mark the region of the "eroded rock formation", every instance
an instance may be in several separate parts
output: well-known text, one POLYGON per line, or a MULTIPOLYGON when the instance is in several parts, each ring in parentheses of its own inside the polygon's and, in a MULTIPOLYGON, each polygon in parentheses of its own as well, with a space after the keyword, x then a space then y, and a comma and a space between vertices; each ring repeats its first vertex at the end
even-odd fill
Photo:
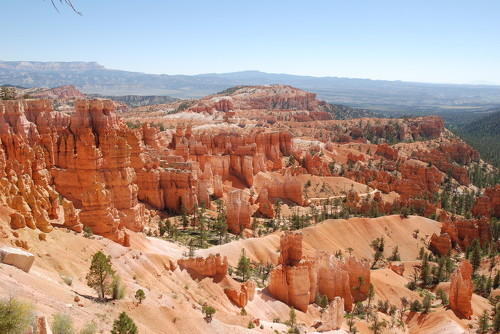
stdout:
POLYGON ((317 251, 314 257, 302 257, 302 234, 298 232, 287 232, 281 235, 280 244, 280 256, 278 264, 271 272, 268 289, 272 296, 304 312, 307 310, 308 304, 312 303, 318 293, 325 295, 332 301, 336 297, 342 297, 344 308, 348 311, 352 310, 353 301, 364 300, 370 283, 369 263, 356 260, 353 256, 343 260, 338 259, 323 251, 317 251))
POLYGON ((227 257, 222 257, 218 254, 214 255, 212 254, 206 258, 200 257, 196 257, 181 259, 178 260, 177 263, 182 269, 185 269, 199 275, 209 277, 224 276, 227 274, 228 266, 227 257))
POLYGON ((450 308, 455 311, 459 313, 466 318, 469 319, 473 313, 471 304, 472 294, 474 290, 472 282, 472 268, 468 260, 462 260, 462 261, 456 270, 451 277, 450 294, 449 298, 450 302, 450 308))
POLYGON ((224 291, 226 295, 234 304, 240 308, 242 308, 246 306, 249 300, 253 300, 255 293, 256 285, 251 279, 240 285, 239 288, 225 288, 224 291))

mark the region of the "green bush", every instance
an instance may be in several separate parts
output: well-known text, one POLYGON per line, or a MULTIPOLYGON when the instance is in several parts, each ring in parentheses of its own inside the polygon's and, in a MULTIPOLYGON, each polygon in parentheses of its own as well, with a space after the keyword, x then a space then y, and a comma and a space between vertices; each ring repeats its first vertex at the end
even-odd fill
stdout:
POLYGON ((121 277, 120 275, 116 275, 113 277, 112 288, 112 298, 116 300, 117 299, 123 299, 125 296, 125 291, 126 293, 125 287, 122 283, 121 281, 121 277))
POLYGON ((13 334, 24 333, 31 323, 33 319, 34 306, 32 304, 20 301, 14 298, 8 299, 0 299, 0 327, 2 334, 13 334))
POLYGON ((97 324, 93 322, 89 322, 91 323, 86 323, 80 331, 79 334, 93 334, 97 333, 97 324))
POLYGON ((53 334, 74 334, 75 332, 74 328, 73 327, 73 321, 71 317, 69 315, 65 314, 56 314, 55 313, 53 322, 51 327, 53 334))
POLYGON ((135 324, 131 318, 124 312, 120 313, 120 314, 118 319, 114 321, 113 326, 111 333, 114 334, 137 334, 138 332, 137 328, 135 324))

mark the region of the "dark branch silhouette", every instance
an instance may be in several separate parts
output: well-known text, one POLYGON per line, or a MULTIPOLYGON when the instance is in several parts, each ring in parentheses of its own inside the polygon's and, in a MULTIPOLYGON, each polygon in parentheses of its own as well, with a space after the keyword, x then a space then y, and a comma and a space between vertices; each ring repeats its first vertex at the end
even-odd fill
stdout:
MULTIPOLYGON (((65 3, 67 5, 77 14, 81 16, 82 16, 82 13, 75 8, 71 0, 60 0, 61 3, 65 3)), ((51 0, 51 2, 56 11, 59 13, 59 10, 56 5, 54 1, 56 0, 51 0)))

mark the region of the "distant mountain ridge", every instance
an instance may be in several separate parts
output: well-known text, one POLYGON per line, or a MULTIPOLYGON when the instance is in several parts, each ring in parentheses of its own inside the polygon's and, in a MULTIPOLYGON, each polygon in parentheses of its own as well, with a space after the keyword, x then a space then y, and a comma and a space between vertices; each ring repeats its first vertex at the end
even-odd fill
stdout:
POLYGON ((277 84, 289 85, 318 94, 318 98, 334 104, 345 104, 357 107, 378 110, 394 110, 429 111, 436 113, 446 108, 458 106, 490 107, 494 105, 500 105, 500 86, 435 84, 329 77, 318 77, 265 73, 257 71, 248 71, 218 74, 184 75, 159 75, 108 69, 95 62, 56 62, 0 61, 0 85, 5 84, 28 87, 54 87, 66 85, 74 85, 85 94, 118 95, 167 95, 178 98, 199 98, 238 85, 254 85, 277 84))

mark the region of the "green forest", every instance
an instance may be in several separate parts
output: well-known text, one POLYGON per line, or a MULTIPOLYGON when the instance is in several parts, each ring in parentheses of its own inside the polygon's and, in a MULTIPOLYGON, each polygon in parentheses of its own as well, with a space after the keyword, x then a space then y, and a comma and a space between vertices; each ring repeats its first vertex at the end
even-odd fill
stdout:
POLYGON ((496 167, 500 169, 500 111, 497 111, 486 116, 475 120, 470 123, 462 125, 454 129, 454 132, 478 151, 483 159, 492 164, 496 167))

